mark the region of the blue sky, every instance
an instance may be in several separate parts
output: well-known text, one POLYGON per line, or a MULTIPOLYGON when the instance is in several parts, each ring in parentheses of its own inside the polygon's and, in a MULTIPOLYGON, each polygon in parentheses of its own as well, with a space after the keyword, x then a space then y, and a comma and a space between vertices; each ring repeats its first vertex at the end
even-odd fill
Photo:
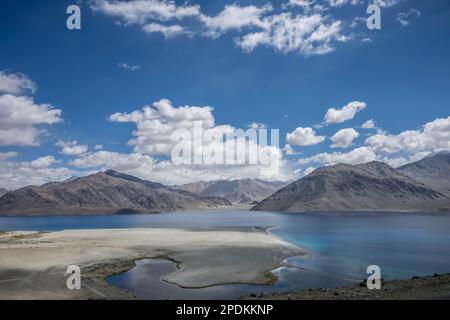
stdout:
POLYGON ((287 179, 301 176, 320 166, 339 162, 356 163, 372 160, 381 160, 397 166, 437 150, 450 148, 450 44, 448 40, 450 27, 450 6, 447 1, 376 0, 382 11, 382 30, 368 30, 362 18, 366 18, 367 1, 337 0, 293 1, 175 1, 147 0, 126 2, 101 0, 78 2, 82 13, 82 30, 66 29, 66 9, 72 1, 3 1, 0 5, 0 30, 1 34, 0 67, 0 131, 4 137, 0 139, 0 186, 12 188, 85 174, 110 167, 149 179, 172 183, 223 178, 259 177, 256 168, 174 167, 168 163, 168 152, 155 151, 155 145, 162 144, 153 131, 141 130, 148 122, 110 121, 113 113, 131 113, 162 99, 170 99, 172 107, 187 106, 187 114, 192 106, 214 108, 204 119, 214 119, 214 126, 227 125, 245 129, 252 123, 260 123, 280 130, 282 171, 271 179, 287 179), (330 108, 335 108, 339 119, 324 125, 324 118, 330 108), (359 106, 354 114, 347 118, 341 109, 347 106, 359 106), (371 118, 375 123, 373 128, 360 128, 371 118), (46 119, 37 122, 34 112, 46 119), (300 33, 301 28, 310 28, 311 32, 300 33), (136 136, 143 141, 128 143, 136 136), (259 42, 245 41, 257 37, 259 42), (57 116, 50 110, 60 110, 57 116), (14 109, 22 112, 13 116, 14 109), (18 110, 15 103, 23 103, 18 110), (341 129, 345 130, 331 140, 341 129))

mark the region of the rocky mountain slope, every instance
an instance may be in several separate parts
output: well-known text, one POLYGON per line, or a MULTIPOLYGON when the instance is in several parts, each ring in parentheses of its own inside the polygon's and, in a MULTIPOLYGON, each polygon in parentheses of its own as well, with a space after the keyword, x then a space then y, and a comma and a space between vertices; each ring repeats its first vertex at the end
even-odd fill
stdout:
POLYGON ((432 210, 450 211, 450 199, 442 193, 423 184, 384 163, 375 161, 369 163, 357 165, 346 165, 342 164, 318 169, 309 175, 287 186, 264 200, 251 210, 303 212, 310 211, 424 211, 432 210))
POLYGON ((402 166, 398 170, 404 174, 409 176, 434 189, 439 191, 445 195, 450 196, 450 151, 442 151, 440 152, 434 153, 416 162, 402 166))
POLYGON ((223 198, 202 196, 184 191, 171 189, 161 184, 143 180, 136 177, 109 170, 92 175, 68 180, 64 182, 47 184, 40 187, 30 186, 10 192, 0 198, 0 215, 19 215, 55 214, 62 215, 89 214, 108 214, 133 211, 140 212, 158 212, 205 208, 212 208, 232 205, 229 201, 223 198))
POLYGON ((212 196, 224 198, 235 204, 249 204, 255 201, 259 202, 286 185, 286 183, 277 181, 273 182, 256 179, 241 179, 231 181, 223 180, 207 182, 197 182, 175 187, 178 189, 187 191, 204 196, 212 196))
POLYGON ((7 193, 9 191, 7 189, 1 188, 0 189, 0 197, 7 193))

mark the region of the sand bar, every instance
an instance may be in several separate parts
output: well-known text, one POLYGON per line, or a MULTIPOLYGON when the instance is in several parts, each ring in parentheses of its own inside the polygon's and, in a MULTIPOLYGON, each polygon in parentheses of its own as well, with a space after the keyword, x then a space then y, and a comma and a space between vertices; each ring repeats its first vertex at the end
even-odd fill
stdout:
POLYGON ((165 276, 163 280, 188 288, 194 288, 233 283, 264 284, 272 283, 276 280, 270 271, 281 265, 284 258, 291 256, 305 254, 304 250, 267 233, 259 228, 247 228, 228 230, 212 230, 156 229, 113 229, 69 230, 48 233, 30 232, 9 232, 0 234, 0 299, 113 299, 132 298, 131 294, 107 285, 104 279, 108 276, 121 273, 131 268, 138 259, 163 257, 178 262, 179 270, 165 276), (66 268, 70 265, 79 265, 82 271, 82 290, 67 290, 66 285, 66 268))

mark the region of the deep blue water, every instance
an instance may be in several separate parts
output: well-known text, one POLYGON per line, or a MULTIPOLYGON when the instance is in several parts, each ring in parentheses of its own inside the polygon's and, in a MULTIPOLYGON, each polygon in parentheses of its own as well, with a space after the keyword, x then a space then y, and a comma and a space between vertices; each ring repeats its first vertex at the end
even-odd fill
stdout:
MULTIPOLYGON (((104 228, 165 227, 189 228, 193 229, 249 226, 272 227, 269 231, 288 241, 311 250, 312 259, 291 258, 286 261, 295 267, 305 268, 284 268, 275 271, 281 280, 276 287, 271 286, 272 291, 311 287, 327 287, 341 285, 348 279, 362 279, 368 277, 365 272, 368 265, 375 264, 381 267, 382 277, 386 279, 400 278, 409 278, 414 275, 427 275, 438 273, 450 272, 450 215, 380 213, 308 214, 258 212, 226 211, 204 212, 184 212, 153 215, 131 215, 68 217, 0 217, 0 230, 32 230, 51 231, 67 229, 104 228)), ((174 266, 170 262, 152 261, 143 261, 137 267, 122 275, 110 279, 111 283, 141 293, 141 297, 153 299, 154 295, 142 293, 143 288, 137 287, 159 272, 163 274, 173 271, 174 266)), ((168 297, 187 296, 191 298, 201 297, 205 294, 219 298, 228 297, 230 293, 267 290, 263 287, 226 286, 190 291, 181 290, 173 285, 152 281, 151 291, 171 292, 168 297)))

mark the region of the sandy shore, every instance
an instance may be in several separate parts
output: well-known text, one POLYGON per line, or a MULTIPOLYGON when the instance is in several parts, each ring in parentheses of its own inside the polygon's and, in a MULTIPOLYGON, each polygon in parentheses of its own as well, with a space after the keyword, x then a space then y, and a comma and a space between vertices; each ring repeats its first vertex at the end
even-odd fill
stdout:
POLYGON ((272 283, 276 280, 270 271, 281 265, 283 259, 289 256, 305 254, 304 250, 283 241, 259 228, 244 228, 231 230, 207 230, 197 231, 178 229, 113 229, 91 230, 70 230, 46 233, 28 232, 8 232, 0 234, 0 299, 123 299, 132 298, 131 294, 107 285, 104 279, 108 276, 121 273, 131 268, 138 259, 163 257, 178 262, 179 270, 165 276, 164 280, 174 283, 182 287, 194 288, 233 283, 265 284, 272 283), (66 285, 66 268, 70 265, 79 265, 82 271, 82 290, 67 290, 66 285))

